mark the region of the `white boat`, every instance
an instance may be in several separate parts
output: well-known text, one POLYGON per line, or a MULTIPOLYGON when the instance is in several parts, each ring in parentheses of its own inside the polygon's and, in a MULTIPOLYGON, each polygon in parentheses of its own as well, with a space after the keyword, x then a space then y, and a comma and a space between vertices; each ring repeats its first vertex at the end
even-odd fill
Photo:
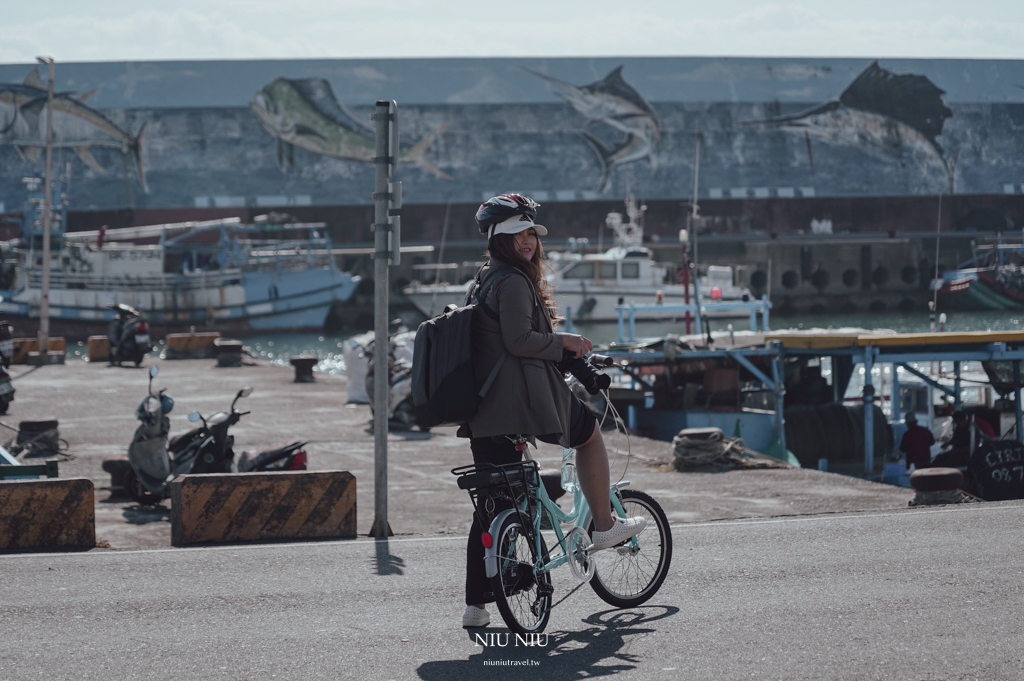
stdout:
MULTIPOLYGON (((666 282, 670 274, 667 267, 654 261, 651 250, 642 245, 644 229, 638 221, 643 212, 631 195, 626 203, 629 222, 624 223, 620 213, 610 213, 605 224, 615 232, 615 245, 603 253, 585 254, 586 240, 570 240, 570 249, 564 252, 555 251, 548 254, 548 280, 555 292, 555 301, 559 314, 569 316, 576 322, 609 322, 619 320, 617 306, 635 304, 639 306, 674 305, 696 302, 697 288, 691 283, 687 302, 687 286, 666 282)), ((734 270, 727 266, 708 266, 706 276, 700 277, 699 285, 702 302, 711 302, 706 308, 708 317, 748 317, 749 310, 715 310, 713 303, 747 301, 752 299, 749 289, 734 285, 734 270)), ((403 294, 428 317, 438 314, 449 304, 462 305, 472 281, 459 285, 424 285, 415 282, 403 290, 403 294)), ((635 313, 636 321, 674 319, 683 316, 679 311, 661 311, 649 308, 635 313)))

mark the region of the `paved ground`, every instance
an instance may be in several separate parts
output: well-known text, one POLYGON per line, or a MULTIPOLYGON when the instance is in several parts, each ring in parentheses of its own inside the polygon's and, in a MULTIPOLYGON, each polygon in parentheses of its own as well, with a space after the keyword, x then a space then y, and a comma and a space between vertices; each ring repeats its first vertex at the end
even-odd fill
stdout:
MULTIPOLYGON (((460 627, 464 544, 460 538, 442 536, 222 548, 0 556, 3 595, 0 599, 0 680, 239 679, 366 680, 571 679, 614 675, 622 679, 1001 680, 1024 678, 1024 632, 1019 625, 1024 547, 1019 539, 1024 505, 1015 502, 884 512, 683 524, 674 526, 675 559, 663 588, 646 606, 629 610, 612 610, 585 586, 554 610, 544 646, 482 647, 460 627)), ((554 574, 557 598, 573 586, 567 570, 554 574)), ((508 634, 498 620, 489 633, 508 634)))
MULTIPOLYGON (((215 367, 213 360, 157 361, 161 371, 154 383, 167 389, 177 402, 171 417, 173 435, 191 428, 186 415, 195 408, 205 414, 228 408, 237 390, 246 385, 255 387, 252 395, 238 404, 252 412, 233 428, 238 452, 277 441, 308 440, 310 467, 315 470, 345 469, 356 475, 360 533, 367 532, 373 520, 373 437, 369 427, 370 411, 366 405, 346 404, 345 378, 320 375, 314 384, 294 384, 291 368, 261 364, 228 369, 215 367)), ((124 454, 137 424, 133 411, 146 392, 148 367, 115 368, 75 361, 66 365, 37 368, 13 367, 17 395, 9 414, 0 421, 16 428, 19 419, 56 416, 73 460, 61 464, 61 477, 89 477, 97 486, 97 532, 99 540, 115 549, 168 547, 170 543, 169 500, 154 509, 145 509, 121 497, 111 497, 109 476, 100 469, 103 457, 124 454)), ((661 472, 656 464, 670 460, 670 444, 641 438, 631 438, 633 457, 625 476, 635 487, 655 495, 673 523, 727 519, 906 508, 912 491, 812 470, 735 471, 721 474, 661 472)), ((468 498, 456 488, 449 469, 469 462, 468 442, 454 437, 454 429, 440 429, 431 433, 391 434, 389 449, 389 519, 398 537, 465 533, 472 510, 468 498)), ((555 472, 560 464, 560 450, 544 445, 536 457, 555 472)), ((620 456, 612 462, 614 478, 622 474, 626 457, 620 456)), ((609 440, 610 445, 625 449, 622 438, 609 440)))

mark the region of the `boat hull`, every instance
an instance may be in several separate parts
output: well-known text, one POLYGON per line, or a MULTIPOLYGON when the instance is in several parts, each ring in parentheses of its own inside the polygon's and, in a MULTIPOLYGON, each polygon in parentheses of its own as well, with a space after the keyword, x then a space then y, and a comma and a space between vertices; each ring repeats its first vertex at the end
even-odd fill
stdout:
MULTIPOLYGON (((143 312, 155 335, 198 329, 213 330, 239 336, 268 333, 321 330, 332 306, 350 299, 360 279, 329 268, 310 270, 271 272, 248 272, 214 287, 197 287, 186 290, 134 290, 129 287, 85 289, 55 288, 50 293, 50 334, 74 340, 105 333, 114 313, 107 305, 125 303, 143 312)), ((40 289, 28 288, 15 292, 1 292, 0 312, 14 327, 17 335, 36 335, 39 324, 40 289)))
POLYGON ((1013 311, 1024 310, 1024 301, 1015 299, 1007 291, 1003 291, 997 282, 989 276, 980 273, 976 275, 945 281, 937 293, 939 310, 984 311, 1013 311))

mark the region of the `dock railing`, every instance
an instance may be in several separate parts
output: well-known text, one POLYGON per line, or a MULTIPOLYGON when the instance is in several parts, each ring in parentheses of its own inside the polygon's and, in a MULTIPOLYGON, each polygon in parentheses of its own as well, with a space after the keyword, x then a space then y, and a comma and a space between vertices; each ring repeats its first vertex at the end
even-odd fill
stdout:
POLYGON ((658 313, 660 318, 671 317, 681 318, 688 312, 694 315, 696 323, 696 331, 700 336, 704 333, 702 317, 710 315, 717 316, 716 312, 729 312, 739 310, 749 311, 750 331, 757 331, 757 316, 760 312, 762 320, 762 329, 767 332, 770 328, 770 310, 772 305, 766 295, 759 300, 728 302, 677 304, 636 304, 620 305, 615 308, 618 314, 618 343, 636 341, 636 314, 658 313), (625 338, 625 327, 628 322, 628 334, 625 338))

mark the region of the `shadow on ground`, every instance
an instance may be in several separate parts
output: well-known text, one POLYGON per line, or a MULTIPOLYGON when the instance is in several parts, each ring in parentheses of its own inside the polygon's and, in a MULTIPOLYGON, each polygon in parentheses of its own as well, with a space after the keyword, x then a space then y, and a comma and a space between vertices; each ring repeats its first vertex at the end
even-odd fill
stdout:
POLYGON ((473 630, 469 634, 470 643, 479 646, 467 660, 434 661, 422 664, 417 670, 419 678, 425 681, 441 681, 474 678, 503 679, 520 679, 539 674, 544 678, 577 679, 614 675, 635 669, 640 659, 627 651, 632 638, 656 632, 649 624, 676 615, 680 608, 665 606, 645 606, 627 610, 608 610, 597 613, 584 620, 586 628, 575 632, 558 632, 518 638, 506 629, 491 627, 473 630))

